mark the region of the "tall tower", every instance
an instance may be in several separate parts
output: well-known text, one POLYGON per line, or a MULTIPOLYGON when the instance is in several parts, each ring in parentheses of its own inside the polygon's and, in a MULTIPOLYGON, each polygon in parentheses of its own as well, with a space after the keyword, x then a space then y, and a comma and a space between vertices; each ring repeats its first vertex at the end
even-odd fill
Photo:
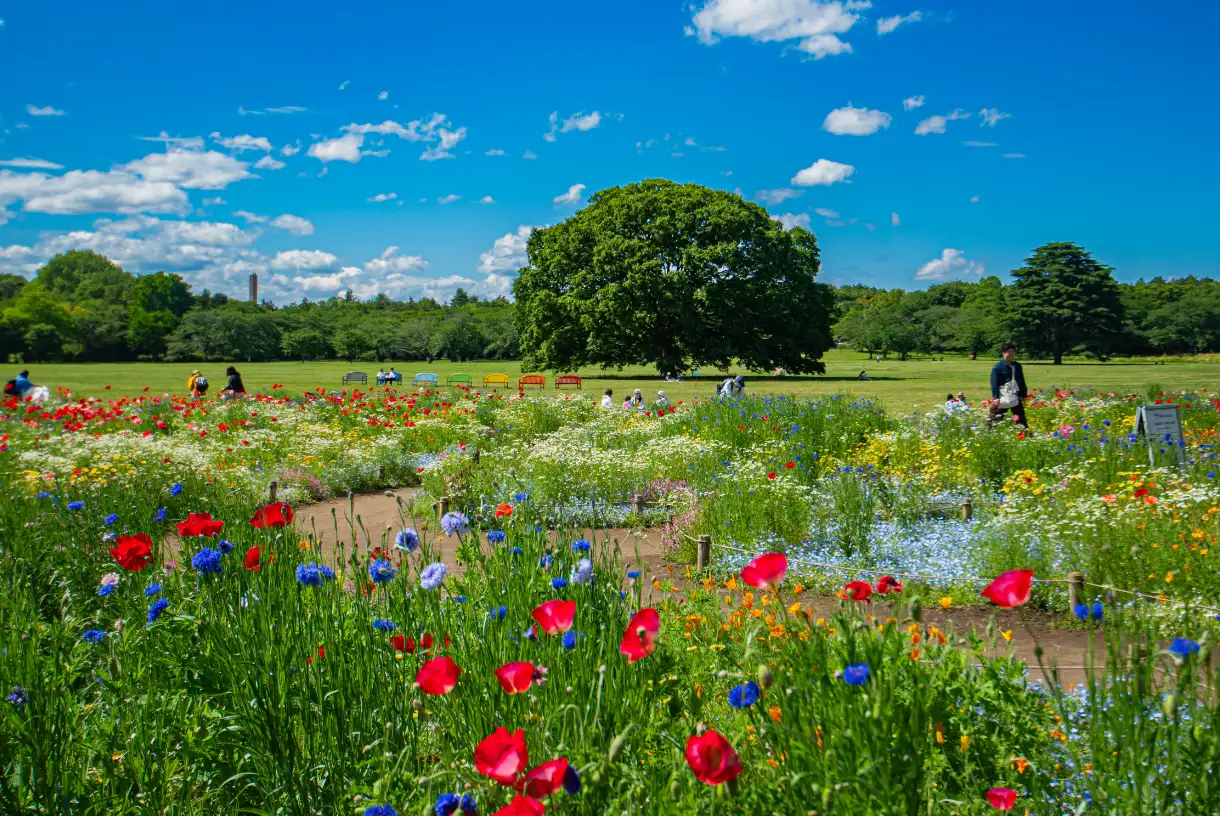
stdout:
POLYGON ((249 299, 251 303, 258 304, 258 276, 255 272, 249 275, 249 299))

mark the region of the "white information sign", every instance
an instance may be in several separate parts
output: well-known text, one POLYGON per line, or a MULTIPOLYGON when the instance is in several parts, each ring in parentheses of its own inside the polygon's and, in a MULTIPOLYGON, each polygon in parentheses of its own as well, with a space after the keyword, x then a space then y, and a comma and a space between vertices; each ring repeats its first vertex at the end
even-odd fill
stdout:
POLYGON ((1182 445, 1183 435, 1180 406, 1173 404, 1141 405, 1137 411, 1135 433, 1144 437, 1149 449, 1150 462, 1155 466, 1155 454, 1158 449, 1171 447, 1176 451, 1180 466, 1184 468, 1186 463, 1184 449, 1182 445))

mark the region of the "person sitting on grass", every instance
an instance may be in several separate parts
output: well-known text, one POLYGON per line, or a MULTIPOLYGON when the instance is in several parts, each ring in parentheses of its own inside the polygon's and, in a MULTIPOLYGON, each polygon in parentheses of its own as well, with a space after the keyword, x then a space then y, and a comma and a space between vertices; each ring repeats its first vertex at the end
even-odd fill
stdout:
POLYGON ((656 409, 662 412, 666 410, 669 405, 669 401, 664 391, 662 390, 657 392, 656 409))
POLYGON ((613 393, 611 388, 607 388, 600 403, 600 407, 603 409, 612 409, 614 404, 613 399, 613 393))
POLYGON ((865 381, 869 380, 869 378, 863 369, 858 376, 858 380, 865 381))
POLYGON ((237 397, 245 394, 246 392, 241 376, 233 366, 228 366, 225 373, 228 379, 226 386, 220 393, 220 397, 237 397))

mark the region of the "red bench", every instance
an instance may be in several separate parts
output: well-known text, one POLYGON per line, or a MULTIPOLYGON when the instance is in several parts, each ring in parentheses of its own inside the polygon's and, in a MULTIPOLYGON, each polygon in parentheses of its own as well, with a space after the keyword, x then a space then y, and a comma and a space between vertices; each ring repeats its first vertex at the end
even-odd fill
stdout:
POLYGON ((555 386, 557 390, 566 385, 574 386, 579 390, 583 390, 582 379, 580 376, 572 375, 565 375, 556 377, 555 386))
POLYGON ((524 390, 525 386, 537 386, 541 391, 545 386, 545 377, 541 375, 526 375, 518 379, 519 390, 524 390))

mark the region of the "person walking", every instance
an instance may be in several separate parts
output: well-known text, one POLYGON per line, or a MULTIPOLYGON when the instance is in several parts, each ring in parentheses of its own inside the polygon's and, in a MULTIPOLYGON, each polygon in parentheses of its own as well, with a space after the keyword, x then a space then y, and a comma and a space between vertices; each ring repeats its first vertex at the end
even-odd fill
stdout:
POLYGON ((614 407, 613 394, 612 389, 606 388, 600 404, 601 409, 611 409, 614 407))
POLYGON ((1007 342, 1001 349, 1002 357, 991 370, 990 384, 993 401, 990 409, 989 424, 994 425, 1001 421, 1005 413, 1012 410, 1013 420, 1023 426, 1028 427, 1023 402, 1028 392, 1021 364, 1016 361, 1016 345, 1007 342))
POLYGON ((220 393, 221 397, 226 396, 235 397, 245 394, 245 388, 240 375, 233 366, 229 366, 225 372, 228 379, 226 386, 220 393))

